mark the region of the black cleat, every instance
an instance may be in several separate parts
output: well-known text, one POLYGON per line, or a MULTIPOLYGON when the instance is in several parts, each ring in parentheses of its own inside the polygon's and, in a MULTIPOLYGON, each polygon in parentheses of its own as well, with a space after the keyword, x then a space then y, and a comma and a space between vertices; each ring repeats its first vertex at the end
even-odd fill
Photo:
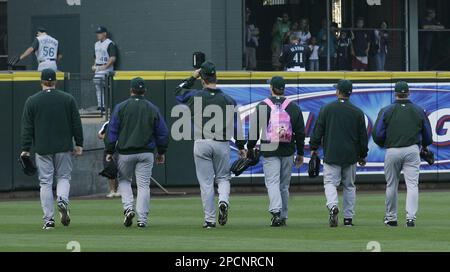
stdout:
POLYGON ((355 225, 352 223, 352 219, 350 218, 344 218, 344 226, 351 227, 352 227, 355 225))
POLYGON ((68 207, 68 205, 62 201, 57 204, 58 210, 60 214, 61 218, 61 222, 63 226, 69 226, 70 222, 71 222, 70 215, 68 207))
POLYGON ((287 226, 287 218, 282 218, 281 221, 281 226, 287 226))
POLYGON ((223 226, 227 223, 228 213, 228 204, 224 202, 220 202, 219 205, 219 212, 218 223, 223 226))
POLYGON ((406 226, 409 227, 415 227, 416 223, 415 225, 415 220, 411 219, 408 219, 406 223, 406 226))
POLYGON ((329 226, 332 227, 338 227, 338 216, 339 210, 337 206, 333 206, 330 210, 329 213, 330 214, 329 219, 329 226))
POLYGON ((44 223, 43 227, 42 228, 43 230, 47 230, 54 229, 55 227, 55 223, 53 219, 50 220, 44 223))
POLYGON ((387 219, 385 219, 384 222, 385 226, 392 227, 396 227, 398 226, 398 222, 396 221, 391 221, 387 219))
POLYGON ((125 215, 124 222, 125 223, 123 223, 125 227, 130 227, 132 225, 133 221, 132 221, 135 216, 135 214, 134 210, 130 209, 128 209, 124 211, 124 217, 125 215))
POLYGON ((280 216, 280 213, 272 213, 271 225, 269 226, 274 227, 278 227, 282 226, 283 222, 283 220, 280 216))
POLYGON ((138 222, 137 225, 138 228, 145 228, 146 226, 146 224, 142 222, 138 222))
POLYGON ((204 230, 205 229, 209 229, 217 227, 216 226, 216 224, 214 223, 209 222, 205 221, 203 225, 204 230))

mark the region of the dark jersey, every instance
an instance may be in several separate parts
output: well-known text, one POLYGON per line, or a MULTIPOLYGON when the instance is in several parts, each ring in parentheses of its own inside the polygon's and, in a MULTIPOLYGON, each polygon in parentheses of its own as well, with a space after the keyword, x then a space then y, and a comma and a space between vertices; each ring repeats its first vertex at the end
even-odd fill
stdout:
POLYGON ((287 44, 289 45, 284 45, 280 58, 280 62, 284 65, 285 68, 290 68, 298 66, 304 68, 305 68, 309 50, 308 48, 302 45, 298 44, 287 44))

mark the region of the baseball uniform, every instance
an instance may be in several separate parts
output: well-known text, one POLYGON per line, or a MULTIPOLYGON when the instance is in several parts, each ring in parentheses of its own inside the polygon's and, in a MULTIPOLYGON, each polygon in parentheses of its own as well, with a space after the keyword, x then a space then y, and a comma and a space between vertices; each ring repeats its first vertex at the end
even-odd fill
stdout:
MULTIPOLYGON (((398 194, 398 188, 401 172, 403 172, 407 189, 407 199, 406 204, 407 220, 415 221, 419 203, 419 194, 418 189, 420 166, 420 147, 426 147, 432 144, 432 133, 430 124, 425 111, 420 107, 411 102, 409 99, 397 99, 394 103, 382 109, 379 113, 372 135, 375 142, 381 147, 386 149, 384 170, 387 183, 386 192, 386 208, 385 223, 393 222, 397 222, 398 194)), ((409 88, 406 82, 400 82, 396 84, 395 93, 409 93, 409 88)))
POLYGON ((115 45, 113 41, 108 38, 103 41, 97 41, 95 44, 95 65, 97 68, 95 72, 94 79, 94 83, 96 90, 97 104, 99 108, 104 107, 104 91, 106 84, 107 77, 114 72, 114 65, 112 65, 103 70, 101 67, 107 64, 111 57, 117 57, 117 50, 115 45))
MULTIPOLYGON (((168 145, 169 133, 166 123, 158 108, 151 102, 142 95, 132 94, 130 98, 118 104, 114 109, 108 128, 108 140, 107 153, 112 155, 116 150, 119 154, 118 161, 118 171, 119 191, 122 197, 122 201, 124 213, 134 210, 134 200, 131 185, 133 174, 135 174, 138 191, 137 192, 136 210, 138 218, 138 223, 146 225, 148 220, 150 193, 150 181, 154 160, 154 152, 158 152, 158 154, 165 154, 168 145)), ((131 87, 134 90, 145 88, 145 82, 140 78, 136 78, 132 80, 131 87)))
POLYGON ((280 59, 280 63, 282 63, 286 71, 306 71, 306 67, 307 55, 310 49, 306 46, 304 46, 299 43, 291 44, 284 45, 281 54, 280 59))
MULTIPOLYGON (((80 118, 75 100, 70 94, 56 89, 43 90, 28 98, 25 104, 22 119, 21 139, 22 143, 22 150, 28 152, 33 148, 36 153, 36 164, 38 171, 40 186, 40 194, 41 202, 44 213, 44 222, 54 221, 54 207, 52 187, 54 178, 57 182, 57 190, 56 192, 58 204, 63 203, 66 207, 69 203, 69 196, 72 166, 73 140, 77 146, 83 147, 83 132, 80 118)), ((56 80, 56 76, 53 70, 47 69, 42 72, 42 80, 56 80)))
POLYGON ((57 66, 56 62, 59 54, 61 54, 59 46, 59 41, 47 34, 44 33, 37 37, 36 37, 31 46, 35 53, 38 63, 38 71, 42 71, 48 68, 57 71, 57 66))

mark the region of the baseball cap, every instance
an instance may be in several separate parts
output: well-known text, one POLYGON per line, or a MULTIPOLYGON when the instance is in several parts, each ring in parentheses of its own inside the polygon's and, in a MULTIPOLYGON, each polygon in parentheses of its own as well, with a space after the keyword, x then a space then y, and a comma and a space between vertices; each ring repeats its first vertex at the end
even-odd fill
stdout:
POLYGON ((56 81, 56 72, 52 69, 44 69, 41 73, 41 80, 46 81, 56 81))
POLYGON ((41 33, 47 32, 47 29, 44 27, 40 26, 36 28, 36 33, 40 32, 41 33))
POLYGON ((337 84, 334 85, 335 88, 340 91, 346 94, 350 94, 349 95, 352 93, 353 85, 352 87, 352 82, 348 80, 339 80, 337 84))
POLYGON ((216 69, 215 64, 209 61, 206 61, 201 65, 200 70, 201 68, 200 72, 202 76, 214 76, 216 73, 216 69))
POLYGON ((131 88, 134 90, 145 90, 145 80, 140 77, 136 77, 131 80, 131 88))
POLYGON ((99 34, 100 33, 106 33, 107 31, 106 27, 102 26, 98 26, 95 32, 95 33, 99 34))
POLYGON ((407 83, 408 82, 402 81, 398 82, 397 82, 395 86, 395 92, 398 93, 409 93, 409 87, 407 83))
POLYGON ((285 86, 285 82, 283 77, 279 76, 275 76, 273 77, 266 82, 269 84, 274 88, 280 90, 284 90, 285 86))

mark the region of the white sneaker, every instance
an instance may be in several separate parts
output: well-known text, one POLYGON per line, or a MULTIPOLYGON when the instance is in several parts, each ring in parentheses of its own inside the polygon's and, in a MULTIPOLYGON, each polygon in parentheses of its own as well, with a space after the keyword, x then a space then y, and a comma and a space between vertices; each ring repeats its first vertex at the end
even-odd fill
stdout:
POLYGON ((113 198, 115 195, 114 191, 112 191, 105 196, 108 198, 113 198))
POLYGON ((112 194, 114 195, 112 196, 117 197, 121 197, 121 194, 118 192, 116 192, 112 194))

